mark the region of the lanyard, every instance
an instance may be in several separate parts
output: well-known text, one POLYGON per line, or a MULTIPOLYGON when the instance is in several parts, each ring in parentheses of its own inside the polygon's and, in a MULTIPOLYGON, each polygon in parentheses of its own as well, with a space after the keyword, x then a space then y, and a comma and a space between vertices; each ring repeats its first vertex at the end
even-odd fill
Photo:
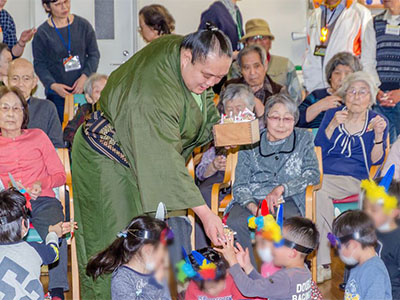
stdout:
POLYGON ((243 37, 242 36, 241 30, 242 26, 239 10, 237 10, 236 13, 237 29, 239 40, 243 37))
POLYGON ((71 56, 71 40, 70 25, 69 18, 67 18, 68 24, 68 45, 65 41, 59 30, 56 26, 52 17, 51 16, 51 20, 54 27, 64 46, 68 52, 68 55, 71 56))

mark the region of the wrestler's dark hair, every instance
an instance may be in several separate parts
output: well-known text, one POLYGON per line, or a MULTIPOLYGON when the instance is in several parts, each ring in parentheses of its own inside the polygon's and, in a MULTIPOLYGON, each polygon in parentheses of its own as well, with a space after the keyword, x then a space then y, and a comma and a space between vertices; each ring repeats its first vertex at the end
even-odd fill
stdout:
POLYGON ((224 55, 231 58, 233 53, 231 41, 229 39, 223 32, 216 27, 211 24, 212 23, 207 23, 207 29, 198 31, 185 36, 181 44, 181 49, 190 49, 192 53, 192 65, 198 61, 204 61, 210 53, 216 53, 220 56, 224 55))
POLYGON ((8 189, 0 192, 0 243, 12 243, 20 241, 22 238, 21 234, 22 228, 22 222, 26 222, 24 226, 28 226, 26 221, 27 217, 25 208, 26 200, 24 196, 16 190, 12 189, 8 189))
POLYGON ((133 219, 123 232, 125 232, 127 236, 119 236, 109 247, 92 257, 89 261, 86 268, 86 274, 95 280, 102 275, 111 273, 119 267, 127 263, 136 255, 140 255, 140 251, 144 245, 149 244, 157 247, 160 243, 161 232, 168 227, 166 223, 160 220, 147 216, 141 216, 133 219), (154 239, 145 239, 138 233, 148 231, 153 235, 154 239))

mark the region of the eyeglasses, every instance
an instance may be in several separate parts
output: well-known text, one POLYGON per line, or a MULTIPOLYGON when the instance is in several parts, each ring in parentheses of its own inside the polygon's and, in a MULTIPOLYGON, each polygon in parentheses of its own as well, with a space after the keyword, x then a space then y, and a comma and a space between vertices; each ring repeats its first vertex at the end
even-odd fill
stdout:
POLYGON ((354 89, 350 89, 346 91, 346 94, 351 97, 356 97, 356 95, 358 95, 362 97, 366 96, 366 95, 370 94, 370 91, 366 89, 362 89, 358 90, 354 89))
POLYGON ((33 77, 26 75, 22 75, 24 76, 15 76, 9 77, 9 80, 12 85, 15 85, 22 81, 23 84, 30 84, 32 81, 33 77))
POLYGON ((292 117, 286 117, 282 118, 277 116, 267 116, 268 119, 273 123, 280 123, 282 120, 284 124, 292 124, 294 122, 294 118, 292 117))
POLYGON ((255 41, 259 40, 263 40, 263 41, 271 38, 269 36, 257 35, 256 36, 250 37, 246 40, 249 41, 257 42, 255 41))
POLYGON ((3 113, 6 113, 11 109, 14 113, 19 114, 23 112, 24 108, 20 106, 16 106, 12 107, 7 104, 3 104, 5 103, 1 104, 0 108, 3 113))

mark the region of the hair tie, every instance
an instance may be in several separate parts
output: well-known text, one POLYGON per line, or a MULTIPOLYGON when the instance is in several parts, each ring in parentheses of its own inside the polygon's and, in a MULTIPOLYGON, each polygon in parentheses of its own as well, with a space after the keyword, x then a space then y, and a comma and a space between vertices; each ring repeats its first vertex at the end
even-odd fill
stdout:
POLYGON ((214 26, 216 25, 211 22, 206 22, 206 29, 209 31, 213 32, 217 32, 219 30, 218 27, 214 26))
POLYGON ((126 230, 122 230, 124 231, 120 231, 117 235, 118 238, 127 238, 127 234, 128 234, 126 230))

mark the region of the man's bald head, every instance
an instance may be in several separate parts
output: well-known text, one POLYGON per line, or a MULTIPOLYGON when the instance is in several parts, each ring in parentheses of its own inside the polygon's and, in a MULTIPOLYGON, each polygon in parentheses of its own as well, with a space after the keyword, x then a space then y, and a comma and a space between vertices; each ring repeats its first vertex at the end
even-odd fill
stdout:
POLYGON ((28 100, 32 92, 36 86, 38 81, 37 77, 35 75, 33 66, 31 62, 26 59, 22 58, 18 58, 10 62, 7 76, 4 77, 4 83, 9 87, 15 87, 19 88, 27 100, 28 100))
POLYGON ((24 69, 27 71, 28 71, 28 69, 30 74, 26 74, 33 76, 34 74, 34 68, 32 63, 26 59, 24 58, 19 58, 15 59, 9 63, 8 74, 9 77, 12 76, 14 70, 17 70, 24 69))

